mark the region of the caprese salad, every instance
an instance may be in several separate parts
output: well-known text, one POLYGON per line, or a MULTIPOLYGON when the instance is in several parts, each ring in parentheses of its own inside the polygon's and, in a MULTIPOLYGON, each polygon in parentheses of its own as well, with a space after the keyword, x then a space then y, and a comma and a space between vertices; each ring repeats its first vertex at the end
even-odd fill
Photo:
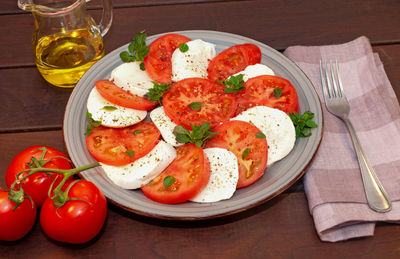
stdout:
MULTIPOLYGON (((113 69, 109 78, 96 81, 87 101, 88 124, 86 142, 89 152, 101 165, 105 173, 116 185, 126 189, 141 189, 145 196, 154 201, 171 204, 189 201, 203 203, 215 202, 231 198, 236 190, 253 184, 263 175, 267 167, 284 158, 294 147, 297 134, 301 133, 291 119, 301 120, 296 90, 288 80, 274 75, 274 71, 261 63, 261 52, 258 46, 251 44, 235 45, 217 54, 214 44, 177 34, 165 34, 146 46, 146 34, 138 33, 126 51, 122 52, 120 56, 125 63, 113 69)), ((312 127, 312 114, 308 112, 307 127, 312 127)))

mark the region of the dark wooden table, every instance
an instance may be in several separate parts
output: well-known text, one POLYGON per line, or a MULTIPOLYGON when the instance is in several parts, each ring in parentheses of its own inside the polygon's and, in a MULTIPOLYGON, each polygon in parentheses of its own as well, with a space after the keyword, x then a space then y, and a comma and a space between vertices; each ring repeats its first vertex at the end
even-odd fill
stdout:
MULTIPOLYGON (((357 257, 380 258, 400 258, 400 225, 378 224, 374 237, 364 238, 336 243, 321 242, 316 233, 300 180, 283 194, 257 207, 238 214, 221 218, 196 222, 167 221, 139 216, 109 204, 108 218, 100 234, 92 241, 83 245, 71 245, 55 242, 46 237, 37 223, 32 231, 20 241, 0 244, 0 258, 70 258, 74 257, 109 258, 206 258, 214 256, 218 258, 291 258, 353 258, 357 257)), ((281 51, 292 45, 315 45, 343 43, 362 35, 369 37, 375 51, 379 53, 397 96, 400 97, 400 0, 376 0, 340 1, 321 0, 301 1, 264 1, 172 0, 114 0, 114 19, 112 27, 104 40, 107 53, 131 40, 135 33, 145 29, 149 35, 170 31, 198 29, 229 32, 253 38, 281 51)), ((0 187, 5 188, 5 172, 13 157, 19 152, 32 145, 48 145, 66 152, 63 142, 62 123, 65 107, 72 90, 53 87, 44 81, 34 65, 31 49, 31 37, 33 29, 33 19, 31 14, 20 11, 16 5, 16 0, 7 0, 0 3, 0 22, 2 26, 0 49, 0 187)), ((97 18, 101 15, 101 1, 97 0, 89 5, 91 14, 97 18)))

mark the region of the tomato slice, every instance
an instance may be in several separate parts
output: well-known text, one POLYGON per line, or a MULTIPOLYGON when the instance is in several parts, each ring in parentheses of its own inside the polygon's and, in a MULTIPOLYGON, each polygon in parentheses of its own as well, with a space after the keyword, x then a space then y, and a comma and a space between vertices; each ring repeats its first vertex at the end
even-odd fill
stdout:
POLYGON ((151 151, 158 141, 160 136, 160 133, 156 126, 152 123, 144 121, 129 127, 121 128, 109 128, 101 126, 93 128, 92 133, 86 137, 86 144, 91 155, 98 161, 106 164, 118 166, 125 165, 134 161, 144 156, 151 151))
POLYGON ((261 51, 259 47, 253 44, 247 43, 245 44, 235 45, 223 51, 213 58, 209 64, 207 71, 208 71, 208 78, 213 81, 218 80, 223 81, 227 79, 228 77, 245 69, 247 66, 257 64, 261 62, 261 51))
POLYGON ((278 76, 266 75, 256 77, 252 78, 245 82, 245 89, 237 94, 238 106, 236 114, 238 114, 243 111, 251 107, 256 106, 266 106, 279 109, 287 113, 293 112, 294 111, 298 112, 299 108, 297 94, 295 87, 287 80, 278 76), (281 89, 282 91, 279 97, 274 93, 275 89, 281 89))
POLYGON ((160 83, 171 83, 172 73, 172 68, 171 59, 172 55, 176 48, 181 44, 192 40, 185 36, 177 34, 166 34, 153 41, 149 46, 149 51, 148 55, 144 58, 144 62, 146 70, 150 78, 160 83))
POLYGON ((95 86, 100 95, 104 98, 110 102, 123 107, 130 108, 138 110, 149 110, 155 107, 157 103, 153 103, 145 98, 136 95, 124 90, 116 85, 112 82, 108 80, 99 80, 95 82, 95 86))
POLYGON ((141 187, 142 190, 145 195, 152 200, 162 203, 174 204, 184 202, 194 197, 204 189, 208 182, 210 175, 210 166, 207 158, 202 149, 193 144, 187 144, 176 148, 177 156, 167 168, 158 176, 149 183, 141 187), (163 183, 166 177, 172 178, 175 180, 170 186, 165 187, 163 183))
POLYGON ((220 132, 220 134, 210 140, 206 143, 206 147, 217 147, 224 148, 232 152, 237 156, 239 167, 239 178, 237 188, 240 188, 248 186, 252 184, 262 176, 267 166, 268 148, 266 139, 258 138, 257 139, 256 134, 261 131, 255 126, 247 122, 241 121, 228 121, 218 126, 213 129, 214 132, 220 132))
POLYGON ((191 129, 190 124, 200 125, 209 121, 212 127, 224 121, 226 121, 234 115, 237 106, 236 102, 236 98, 234 94, 228 94, 224 92, 225 86, 207 79, 197 78, 188 78, 173 84, 168 92, 163 97, 163 104, 165 112, 171 119, 175 123, 179 125, 184 125, 187 129, 191 129), (201 107, 193 108, 192 103, 198 103, 201 107))

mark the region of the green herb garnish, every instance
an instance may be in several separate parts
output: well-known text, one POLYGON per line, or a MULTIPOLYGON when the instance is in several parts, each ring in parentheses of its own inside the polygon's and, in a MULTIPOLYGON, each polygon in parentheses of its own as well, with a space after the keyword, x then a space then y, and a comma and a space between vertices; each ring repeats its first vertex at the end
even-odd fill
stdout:
POLYGON ((135 152, 131 150, 128 150, 124 152, 126 155, 132 158, 134 157, 135 152))
POLYGON ((113 106, 104 106, 102 109, 102 110, 111 111, 117 110, 117 107, 113 106))
POLYGON ((185 144, 188 143, 193 143, 198 147, 202 147, 205 143, 208 140, 218 135, 220 133, 218 132, 211 132, 210 123, 204 123, 199 126, 190 124, 192 131, 190 131, 183 126, 182 125, 178 126, 175 127, 173 133, 175 134, 177 142, 185 144))
POLYGON ((289 113, 289 115, 295 127, 296 133, 296 138, 301 137, 308 137, 312 135, 311 128, 316 128, 317 124, 312 120, 314 117, 314 113, 310 112, 312 111, 307 111, 302 115, 294 111, 293 113, 289 113))
POLYGON ((169 175, 165 177, 163 181, 163 185, 166 189, 167 188, 172 185, 175 181, 175 178, 173 176, 169 175))
POLYGON ((242 156, 243 161, 249 154, 251 150, 251 148, 247 148, 243 151, 242 156))
POLYGON ((97 121, 92 118, 92 114, 88 112, 87 111, 86 116, 88 120, 88 126, 87 124, 85 135, 87 135, 87 136, 91 134, 93 128, 96 127, 100 126, 101 125, 101 121, 97 121))
POLYGON ((189 50, 189 46, 185 43, 181 43, 179 46, 180 51, 183 52, 183 53, 188 51, 189 50))
MULTIPOLYGON (((123 51, 120 53, 120 57, 123 62, 143 61, 144 57, 146 57, 149 51, 149 47, 146 44, 146 40, 147 36, 145 32, 146 31, 143 31, 136 34, 136 38, 128 45, 128 51, 123 51)), ((144 69, 144 64, 142 63, 141 62, 140 67, 143 71, 144 69)))
POLYGON ((257 138, 264 139, 266 138, 266 135, 262 132, 257 132, 256 135, 257 138))
POLYGON ((132 133, 135 135, 137 135, 141 133, 143 132, 140 130, 136 130, 132 133))
POLYGON ((244 89, 244 83, 243 76, 244 75, 240 74, 236 76, 232 76, 228 79, 223 82, 219 81, 216 82, 221 83, 226 86, 225 91, 227 93, 237 93, 244 89))
POLYGON ((171 85, 172 84, 163 83, 159 83, 154 81, 153 84, 153 88, 150 88, 147 93, 146 96, 147 99, 154 103, 158 103, 157 102, 161 104, 163 95, 170 89, 171 85))
POLYGON ((274 95, 276 98, 280 98, 282 94, 282 89, 280 88, 274 88, 274 95))
POLYGON ((201 109, 202 105, 202 103, 198 102, 191 102, 193 103, 189 104, 189 106, 191 109, 196 111, 201 109))

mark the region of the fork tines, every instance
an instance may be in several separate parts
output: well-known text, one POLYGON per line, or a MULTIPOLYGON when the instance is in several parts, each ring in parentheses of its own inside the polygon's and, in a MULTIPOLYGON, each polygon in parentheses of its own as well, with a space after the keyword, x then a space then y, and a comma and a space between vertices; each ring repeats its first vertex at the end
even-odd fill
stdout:
POLYGON ((332 60, 329 61, 329 65, 325 60, 324 65, 322 61, 321 59, 320 61, 320 70, 324 95, 324 96, 328 96, 330 98, 340 97, 344 97, 344 93, 341 79, 337 58, 335 62, 336 63, 334 67, 332 60), (325 76, 322 74, 325 73, 325 76))

